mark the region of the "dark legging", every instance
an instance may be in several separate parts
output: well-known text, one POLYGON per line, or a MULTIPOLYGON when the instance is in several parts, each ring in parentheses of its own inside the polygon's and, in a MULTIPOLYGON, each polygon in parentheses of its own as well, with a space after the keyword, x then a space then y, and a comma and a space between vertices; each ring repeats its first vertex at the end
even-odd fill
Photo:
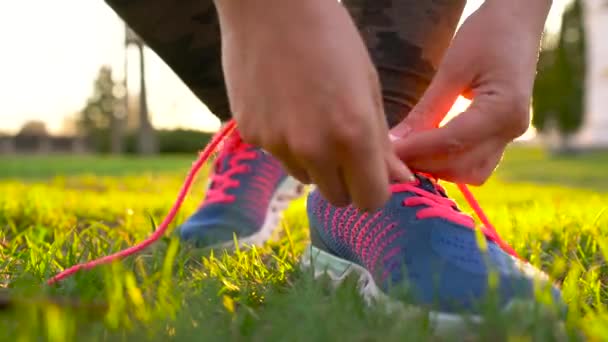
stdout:
MULTIPOLYGON (((426 89, 452 37, 463 10, 466 0, 343 0, 344 4, 353 18, 364 40, 380 76, 386 115, 390 127, 404 118, 426 89)), ((221 43, 220 30, 216 11, 212 0, 105 0, 117 13, 168 65, 209 109, 223 121, 229 120, 231 116, 221 65, 221 43)))

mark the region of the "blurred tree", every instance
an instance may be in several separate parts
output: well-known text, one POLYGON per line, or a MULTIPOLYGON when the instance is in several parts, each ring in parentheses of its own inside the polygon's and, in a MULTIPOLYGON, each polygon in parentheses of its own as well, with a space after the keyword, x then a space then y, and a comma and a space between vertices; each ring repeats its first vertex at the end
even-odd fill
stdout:
POLYGON ((533 123, 538 130, 545 133, 551 129, 556 129, 560 136, 560 150, 569 150, 571 136, 581 127, 584 115, 584 98, 586 50, 584 23, 581 0, 574 0, 566 9, 562 16, 562 27, 556 41, 551 41, 551 36, 545 36, 543 40, 543 49, 540 54, 538 68, 538 73, 535 84, 533 96, 533 108, 534 112, 533 123))
POLYGON ((97 152, 106 152, 110 151, 116 153, 122 153, 122 136, 119 134, 112 134, 112 130, 116 131, 121 128, 123 120, 116 115, 117 109, 121 104, 120 92, 116 90, 122 86, 115 83, 112 77, 112 69, 107 66, 102 66, 94 83, 93 94, 88 100, 86 105, 80 114, 78 125, 81 132, 85 134, 94 147, 97 152))
MULTIPOLYGON (((174 129, 170 130, 162 129, 155 132, 157 137, 159 153, 164 154, 190 154, 199 152, 205 147, 212 137, 211 133, 194 130, 182 129, 174 129)), ((133 131, 126 136, 126 153, 138 153, 138 135, 137 131, 133 131)))
POLYGON ((32 136, 39 137, 48 136, 48 131, 46 125, 43 121, 36 120, 32 120, 25 123, 19 131, 18 135, 25 136, 32 136))

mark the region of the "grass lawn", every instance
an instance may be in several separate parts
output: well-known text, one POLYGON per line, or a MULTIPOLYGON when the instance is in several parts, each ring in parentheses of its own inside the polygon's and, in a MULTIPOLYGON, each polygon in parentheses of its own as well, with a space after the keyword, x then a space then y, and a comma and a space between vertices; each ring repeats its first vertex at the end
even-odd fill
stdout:
MULTIPOLYGON (((147 238, 169 209, 195 156, 179 156, 168 158, 142 159, 122 159, 91 157, 0 157, 0 309, 0 341, 23 341, 47 339, 51 341, 90 340, 164 340, 347 341, 424 340, 430 332, 424 318, 405 319, 375 307, 367 308, 357 293, 355 279, 334 291, 298 269, 298 260, 308 240, 303 201, 298 201, 290 208, 282 231, 264 248, 225 254, 207 255, 184 248, 170 235, 142 254, 107 267, 81 273, 55 287, 48 287, 43 283, 51 275, 75 263, 102 256, 147 238), (2 298, 10 295, 12 306, 2 306, 2 298)), ((608 154, 597 154, 549 160, 540 150, 516 147, 510 150, 495 176, 484 187, 472 189, 491 220, 503 236, 527 260, 546 271, 562 285, 565 299, 571 309, 564 324, 560 326, 552 312, 532 311, 504 317, 489 305, 484 311, 485 321, 471 340, 510 341, 608 339, 608 300, 606 259, 608 255, 608 154)), ((202 196, 205 176, 201 176, 172 228, 194 210, 202 196)), ((469 210, 454 186, 447 186, 463 208, 469 210)), ((464 336, 450 336, 455 340, 462 340, 464 336)))

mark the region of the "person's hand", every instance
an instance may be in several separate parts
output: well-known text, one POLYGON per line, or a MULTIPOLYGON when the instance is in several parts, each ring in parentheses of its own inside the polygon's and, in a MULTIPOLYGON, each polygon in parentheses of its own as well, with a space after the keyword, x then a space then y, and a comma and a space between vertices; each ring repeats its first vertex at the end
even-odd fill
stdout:
POLYGON ((314 183, 328 201, 337 206, 343 206, 351 203, 362 210, 373 210, 383 205, 389 196, 389 178, 412 179, 412 175, 395 154, 388 138, 388 129, 384 115, 378 77, 362 40, 348 13, 338 2, 322 0, 297 1, 267 0, 262 3, 258 1, 216 1, 222 33, 224 71, 231 108, 243 141, 262 148, 280 160, 290 174, 304 183, 314 183))
POLYGON ((535 75, 540 39, 550 4, 550 0, 489 0, 465 21, 456 35, 427 91, 405 120, 391 130, 391 135, 397 138, 394 142, 398 155, 412 169, 428 173, 449 181, 479 185, 485 182, 497 166, 507 145, 529 128, 529 108, 535 75), (473 101, 468 109, 441 127, 437 129, 456 99, 461 93, 473 101))

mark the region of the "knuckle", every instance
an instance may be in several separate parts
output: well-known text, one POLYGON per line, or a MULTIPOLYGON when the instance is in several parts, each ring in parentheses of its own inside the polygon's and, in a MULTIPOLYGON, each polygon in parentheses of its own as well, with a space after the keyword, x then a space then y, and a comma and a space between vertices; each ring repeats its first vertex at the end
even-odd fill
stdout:
POLYGON ((487 179, 487 175, 486 177, 481 170, 471 167, 467 167, 461 166, 457 167, 451 166, 453 167, 447 167, 436 173, 441 177, 441 178, 451 182, 458 183, 462 183, 474 186, 480 186, 484 184, 487 179))
POLYGON ((334 197, 333 201, 335 206, 340 207, 345 207, 351 204, 350 198, 346 195, 339 195, 335 197, 334 197))
POLYGON ((359 210, 365 212, 372 212, 379 209, 386 204, 390 198, 390 194, 388 186, 385 186, 373 191, 373 196, 359 196, 353 199, 353 205, 359 210))
POLYGON ((243 128, 239 129, 239 133, 241 137, 242 140, 247 143, 255 146, 259 146, 260 144, 260 140, 261 140, 259 136, 254 130, 248 129, 241 129, 243 128))
POLYGON ((368 68, 368 81, 369 81, 371 85, 380 87, 379 86, 380 84, 380 78, 376 68, 372 67, 368 68))
POLYGON ((287 172, 293 177, 303 184, 310 184, 311 181, 309 176, 306 171, 300 168, 296 165, 291 165, 284 162, 281 162, 282 165, 287 172))
POLYGON ((344 146, 348 146, 362 139, 368 139, 371 137, 366 137, 366 131, 365 126, 359 123, 352 122, 348 123, 344 123, 340 126, 336 126, 340 128, 335 130, 334 134, 334 138, 337 143, 344 146))
POLYGON ((275 151, 279 149, 283 144, 284 143, 282 138, 281 135, 270 133, 272 134, 266 134, 263 138, 261 142, 262 142, 262 146, 270 151, 275 151))
POLYGON ((323 187, 319 187, 319 190, 325 199, 329 202, 334 206, 339 207, 345 207, 351 203, 350 199, 348 195, 339 191, 334 190, 323 187))
POLYGON ((444 59, 443 66, 439 68, 435 77, 442 82, 449 84, 457 84, 461 83, 462 79, 466 78, 466 68, 462 68, 457 61, 449 59, 444 59))
POLYGON ((481 177, 473 176, 465 183, 467 183, 473 186, 482 186, 487 182, 488 178, 486 177, 481 177))
POLYGON ((481 186, 485 184, 489 178, 490 174, 486 170, 478 169, 474 169, 469 176, 467 183, 474 186, 481 186))
POLYGON ((522 135, 528 130, 530 123, 530 100, 528 96, 517 95, 506 98, 508 105, 505 107, 508 108, 507 117, 506 130, 512 137, 516 137, 522 135))
POLYGON ((464 170, 468 173, 465 173, 467 179, 467 183, 468 183, 474 186, 481 186, 485 184, 492 174, 493 168, 484 161, 476 166, 469 169, 470 170, 464 170))
POLYGON ((318 145, 313 142, 312 139, 300 139, 290 143, 289 149, 297 158, 309 161, 313 161, 318 159, 321 151, 318 147, 318 145))
POLYGON ((467 147, 463 141, 457 138, 449 138, 444 141, 444 147, 443 145, 446 154, 456 154, 461 153, 465 151, 467 147))

